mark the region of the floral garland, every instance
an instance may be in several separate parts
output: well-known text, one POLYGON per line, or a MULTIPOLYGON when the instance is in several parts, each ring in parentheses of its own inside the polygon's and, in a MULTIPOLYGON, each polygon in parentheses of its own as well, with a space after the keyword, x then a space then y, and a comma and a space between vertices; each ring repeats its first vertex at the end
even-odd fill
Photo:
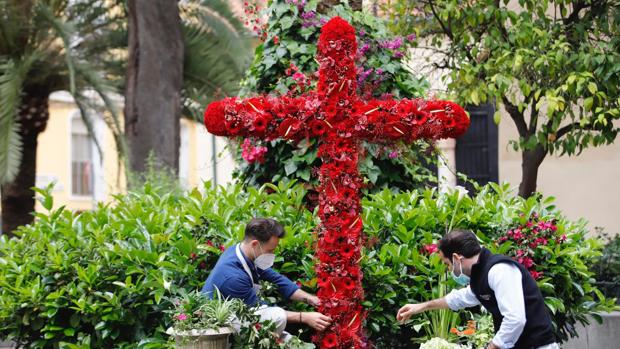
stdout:
POLYGON ((328 330, 316 334, 313 339, 323 348, 365 348, 369 345, 362 329, 366 313, 361 304, 363 300, 362 273, 360 266, 362 231, 360 192, 363 182, 358 171, 359 141, 363 139, 377 143, 410 142, 420 138, 433 139, 455 137, 465 132, 469 124, 469 118, 461 107, 454 103, 446 101, 414 99, 364 101, 357 96, 357 77, 355 62, 357 47, 354 28, 339 17, 335 17, 322 27, 318 45, 319 78, 316 92, 307 92, 296 97, 290 94, 281 97, 261 96, 243 100, 230 98, 210 104, 205 111, 205 125, 212 134, 228 136, 253 137, 268 140, 282 138, 294 141, 312 137, 321 139, 318 154, 322 161, 319 171, 319 215, 321 222, 317 229, 316 271, 321 302, 319 311, 333 318, 333 324, 328 330))

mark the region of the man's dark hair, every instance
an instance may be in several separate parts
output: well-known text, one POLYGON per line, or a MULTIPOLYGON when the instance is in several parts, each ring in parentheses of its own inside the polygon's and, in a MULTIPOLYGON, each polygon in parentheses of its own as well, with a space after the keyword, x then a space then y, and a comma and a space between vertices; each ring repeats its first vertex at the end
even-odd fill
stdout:
POLYGON ((467 259, 480 253, 481 249, 478 239, 472 231, 463 229, 456 229, 451 231, 447 234, 439 241, 438 246, 439 249, 446 258, 451 258, 454 252, 455 253, 462 255, 467 259))
POLYGON ((254 218, 245 226, 245 240, 251 240, 255 239, 263 243, 268 242, 273 235, 281 239, 285 233, 284 227, 277 221, 273 219, 267 218, 254 218))

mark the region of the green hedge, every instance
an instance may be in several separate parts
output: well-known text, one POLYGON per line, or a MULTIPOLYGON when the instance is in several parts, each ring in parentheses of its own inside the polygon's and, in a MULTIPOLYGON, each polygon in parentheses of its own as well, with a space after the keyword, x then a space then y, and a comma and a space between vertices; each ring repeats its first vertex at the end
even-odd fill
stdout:
MULTIPOLYGON (((21 228, 16 239, 0 238, 0 337, 31 347, 127 347, 154 348, 167 346, 165 330, 170 324, 168 311, 181 290, 199 290, 221 252, 219 247, 233 245, 242 235, 245 222, 253 216, 275 217, 286 226, 288 236, 281 242, 276 267, 311 290, 314 286, 312 252, 313 241, 312 232, 317 218, 303 206, 304 188, 294 184, 266 185, 259 189, 235 185, 215 190, 206 182, 203 189, 179 194, 163 193, 147 184, 141 192, 116 197, 114 202, 98 206, 95 210, 76 214, 63 208, 53 208, 53 200, 49 193, 41 190, 41 201, 48 212, 37 214, 36 224, 21 228)), ((414 347, 409 338, 419 335, 410 327, 399 327, 394 318, 397 309, 405 302, 422 301, 429 298, 432 291, 428 285, 435 282, 446 269, 435 256, 420 252, 424 246, 437 240, 449 226, 473 229, 492 250, 499 248, 495 243, 507 229, 523 223, 533 213, 557 220, 558 234, 567 234, 567 242, 545 251, 549 262, 544 267, 545 277, 539 281, 554 316, 559 334, 565 339, 576 321, 586 320, 585 315, 612 308, 612 301, 604 298, 595 287, 587 267, 600 252, 600 241, 586 238, 585 224, 566 221, 548 200, 518 198, 504 186, 490 185, 482 188, 474 198, 460 197, 457 192, 442 196, 433 190, 393 193, 387 190, 368 197, 363 201, 365 229, 368 237, 363 259, 369 334, 380 348, 414 347)), ((513 248, 509 243, 500 247, 505 250, 513 248)))

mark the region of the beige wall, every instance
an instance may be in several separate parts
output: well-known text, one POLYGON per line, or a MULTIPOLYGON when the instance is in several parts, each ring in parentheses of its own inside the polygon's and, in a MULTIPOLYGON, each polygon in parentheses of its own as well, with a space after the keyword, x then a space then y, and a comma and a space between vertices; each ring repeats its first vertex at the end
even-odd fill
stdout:
MULTIPOLYGON (((107 129, 102 119, 98 116, 94 118, 95 130, 102 148, 102 161, 96 158, 94 167, 100 171, 94 171, 98 178, 94 178, 95 186, 93 196, 78 196, 72 195, 71 170, 71 118, 80 114, 76 106, 65 94, 55 94, 50 99, 50 119, 46 129, 39 137, 37 157, 37 187, 43 187, 51 182, 55 182, 54 191, 55 208, 65 204, 69 210, 84 210, 91 209, 97 201, 106 201, 114 194, 124 190, 124 177, 118 178, 119 173, 116 154, 112 133, 107 129)), ((43 209, 37 201, 37 211, 43 209)), ((95 158, 99 157, 96 151, 95 158)))
MULTIPOLYGON (((610 234, 620 234, 620 139, 613 145, 585 149, 581 155, 572 157, 564 156, 547 156, 540 168, 538 180, 538 190, 546 196, 556 196, 556 205, 569 218, 575 220, 581 218, 587 219, 592 230, 596 227, 602 227, 610 234)), ((517 138, 517 133, 514 124, 508 115, 503 113, 499 129, 499 180, 511 183, 515 188, 519 186, 521 175, 521 162, 520 153, 508 148, 508 140, 517 138)))
MULTIPOLYGON (((56 92, 50 98, 50 119, 46 129, 39 137, 37 160, 37 187, 43 187, 52 182, 56 183, 53 191, 55 207, 65 206, 71 210, 90 210, 100 201, 106 202, 112 200, 112 195, 126 191, 124 171, 118 171, 117 154, 113 136, 101 117, 95 117, 95 132, 103 150, 103 157, 101 162, 95 150, 95 182, 93 195, 80 197, 71 194, 71 117, 79 115, 79 111, 67 92, 56 92)), ((201 124, 184 119, 181 122, 180 174, 185 188, 202 187, 202 182, 213 178, 213 138, 201 124)), ((217 185, 225 185, 232 181, 232 172, 235 166, 232 156, 226 147, 226 139, 216 137, 216 149, 217 185)), ((43 211, 41 205, 37 202, 36 211, 43 211)), ((122 105, 122 98, 118 97, 119 105, 122 105)))

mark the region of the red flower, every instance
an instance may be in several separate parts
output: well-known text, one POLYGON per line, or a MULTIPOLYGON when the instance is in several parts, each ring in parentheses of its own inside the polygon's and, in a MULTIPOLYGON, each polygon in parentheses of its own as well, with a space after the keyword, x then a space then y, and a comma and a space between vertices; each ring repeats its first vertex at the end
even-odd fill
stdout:
POLYGON ((273 41, 275 45, 278 45, 279 44, 279 40, 278 36, 274 36, 273 41))
POLYGON ((227 130, 226 125, 224 119, 224 104, 230 99, 226 99, 226 100, 214 102, 208 105, 209 106, 205 109, 204 118, 204 123, 206 127, 209 132, 215 135, 223 136, 227 135, 227 130))
POLYGON ((267 127, 267 122, 266 118, 262 116, 258 116, 258 117, 254 119, 253 126, 256 132, 261 132, 261 133, 265 131, 267 127))
POLYGON ((322 120, 313 120, 310 124, 310 128, 312 136, 322 136, 327 130, 327 124, 322 120))
POLYGON ((535 270, 529 270, 530 273, 535 280, 542 278, 543 274, 543 272, 539 272, 535 270))
POLYGON ((344 287, 347 291, 351 291, 351 290, 355 289, 356 285, 356 284, 353 280, 349 278, 345 278, 343 281, 343 285, 344 287))
POLYGON ((338 337, 333 333, 328 333, 323 339, 321 343, 322 343, 322 348, 336 348, 338 345, 338 337))
POLYGON ((437 244, 430 244, 423 246, 423 249, 424 253, 429 254, 436 253, 438 250, 437 244))

